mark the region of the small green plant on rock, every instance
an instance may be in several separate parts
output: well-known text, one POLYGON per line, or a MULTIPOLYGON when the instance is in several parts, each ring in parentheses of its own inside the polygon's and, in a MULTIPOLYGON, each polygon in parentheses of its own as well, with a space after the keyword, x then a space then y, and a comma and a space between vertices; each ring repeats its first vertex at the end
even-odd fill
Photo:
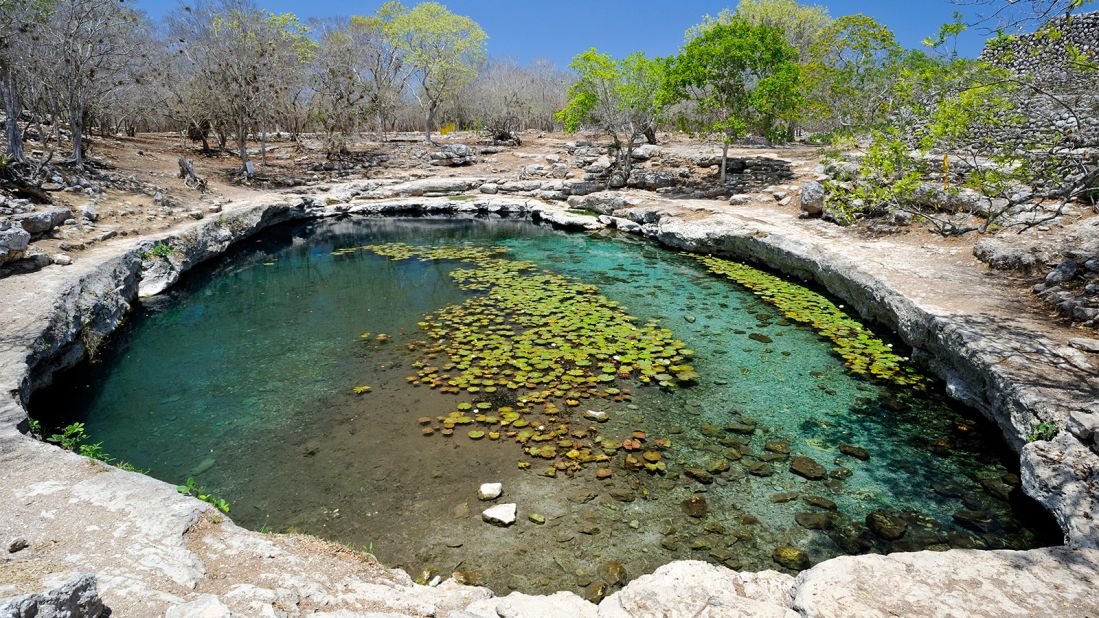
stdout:
POLYGON ((166 259, 174 253, 174 249, 168 245, 163 243, 156 243, 151 250, 145 251, 141 251, 138 256, 143 260, 155 257, 166 259))
MULTIPOLYGON (((124 461, 117 460, 108 454, 104 449, 101 442, 89 443, 90 439, 86 432, 84 423, 72 423, 62 429, 60 433, 51 434, 45 441, 55 444, 66 450, 77 453, 85 457, 113 465, 125 471, 143 473, 144 471, 124 461)), ((29 424, 32 435, 42 436, 42 428, 39 421, 32 419, 29 424)))
POLYGON ((46 441, 57 445, 66 450, 75 452, 83 441, 88 439, 85 429, 84 423, 73 423, 61 429, 61 433, 54 433, 46 439, 46 441))
POLYGON ((195 497, 212 505, 220 511, 226 514, 230 512, 230 503, 224 499, 214 496, 208 492, 203 487, 199 486, 193 477, 188 477, 184 484, 177 486, 177 491, 181 494, 195 497))
POLYGON ((1032 431, 1027 437, 1027 442, 1044 441, 1050 441, 1054 439, 1059 432, 1058 426, 1053 421, 1046 421, 1037 423, 1032 426, 1032 431))

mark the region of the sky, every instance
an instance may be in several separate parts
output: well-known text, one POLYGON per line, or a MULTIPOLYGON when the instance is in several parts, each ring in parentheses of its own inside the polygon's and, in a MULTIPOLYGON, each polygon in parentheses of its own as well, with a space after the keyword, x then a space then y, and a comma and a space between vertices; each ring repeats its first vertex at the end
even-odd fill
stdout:
MULTIPOLYGON (((737 0, 441 0, 452 12, 470 17, 479 23, 488 35, 489 56, 509 56, 525 64, 537 58, 545 58, 564 68, 576 53, 593 47, 617 57, 641 50, 652 57, 674 54, 683 42, 683 32, 707 14, 716 14, 723 8, 735 6, 737 0)), ((952 20, 953 12, 967 8, 949 0, 812 0, 804 3, 825 5, 833 17, 857 13, 867 14, 893 30, 899 43, 906 47, 918 47, 924 38, 937 33, 939 26, 952 20)), ((373 13, 383 0, 362 0, 355 2, 341 2, 334 0, 255 0, 261 7, 277 13, 292 12, 302 19, 373 13)), ((179 0, 131 0, 131 6, 136 6, 157 20, 180 6, 179 0)), ((974 57, 980 52, 985 36, 973 30, 959 38, 957 52, 964 56, 974 57)), ((416 0, 406 0, 405 5, 414 5, 416 0)))

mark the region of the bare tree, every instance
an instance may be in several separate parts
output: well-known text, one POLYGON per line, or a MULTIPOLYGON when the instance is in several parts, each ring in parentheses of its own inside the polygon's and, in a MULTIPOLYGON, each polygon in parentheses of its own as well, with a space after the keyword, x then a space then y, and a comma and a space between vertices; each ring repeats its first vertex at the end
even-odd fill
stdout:
POLYGON ((203 104, 213 122, 235 136, 243 171, 249 176, 254 174, 247 147, 249 133, 256 131, 264 135, 267 127, 273 122, 293 83, 304 75, 304 67, 312 54, 313 44, 306 36, 307 31, 292 14, 277 15, 261 10, 248 0, 221 0, 181 10, 173 18, 173 28, 180 45, 180 52, 189 65, 188 100, 203 104))
POLYGON ((53 88, 69 123, 73 151, 71 161, 79 167, 84 164, 85 130, 89 119, 107 100, 108 95, 138 78, 133 72, 141 65, 134 60, 143 54, 141 34, 145 27, 139 14, 123 6, 116 0, 60 0, 49 5, 49 18, 43 31, 41 50, 43 63, 48 62, 53 69, 51 73, 39 74, 39 78, 53 80, 53 88))

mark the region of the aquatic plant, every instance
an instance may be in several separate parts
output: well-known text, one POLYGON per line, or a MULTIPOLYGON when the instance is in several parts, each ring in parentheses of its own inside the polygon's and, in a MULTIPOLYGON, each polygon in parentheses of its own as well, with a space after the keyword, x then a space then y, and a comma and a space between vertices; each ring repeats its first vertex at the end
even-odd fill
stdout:
MULTIPOLYGON (((431 312, 419 324, 429 339, 408 347, 422 353, 408 382, 449 394, 473 396, 475 400, 457 403, 455 412, 437 419, 442 427, 441 435, 451 436, 456 425, 482 425, 495 430, 487 435, 494 440, 502 435, 524 446, 528 457, 554 460, 554 470, 574 471, 584 464, 610 461, 614 449, 603 449, 595 429, 576 430, 562 411, 578 407, 583 399, 601 398, 617 402, 629 401, 633 395, 623 382, 632 381, 673 389, 696 382, 700 376, 689 361, 694 352, 654 320, 640 324, 617 303, 600 294, 598 288, 539 268, 534 263, 501 257, 506 247, 445 246, 425 247, 393 243, 358 247, 393 260, 457 260, 471 265, 449 273, 462 289, 476 294, 466 301, 431 312)), ((477 428, 468 434, 477 441, 487 433, 477 428)), ((654 465, 649 469, 654 472, 665 469, 654 465)))
POLYGON ((772 305, 792 321, 808 325, 821 335, 834 342, 833 349, 843 360, 846 367, 856 374, 905 386, 925 388, 927 379, 906 363, 907 359, 893 352, 891 345, 884 342, 822 295, 797 284, 740 263, 711 256, 685 254, 695 258, 707 267, 710 272, 728 278, 751 290, 763 300, 772 305))

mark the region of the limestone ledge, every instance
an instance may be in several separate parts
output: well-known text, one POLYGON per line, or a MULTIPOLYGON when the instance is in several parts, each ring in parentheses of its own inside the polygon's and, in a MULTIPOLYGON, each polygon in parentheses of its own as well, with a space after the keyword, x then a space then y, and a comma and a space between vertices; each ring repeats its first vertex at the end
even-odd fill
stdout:
MULTIPOLYGON (((328 216, 461 213, 517 216, 559 227, 589 230, 609 226, 644 235, 670 247, 748 259, 821 283, 864 315, 894 327, 906 341, 921 350, 956 395, 994 418, 1017 447, 1033 419, 1063 421, 1072 406, 1095 392, 1080 389, 1052 395, 1046 381, 1026 380, 1026 363, 1004 364, 1003 349, 988 349, 991 324, 966 324, 964 315, 948 315, 920 306, 813 234, 817 230, 713 212, 687 205, 634 205, 600 218, 574 214, 539 200, 513 196, 483 195, 459 199, 429 194, 472 190, 482 181, 458 178, 408 182, 361 181, 298 194, 283 194, 233 205, 221 213, 157 237, 121 238, 87 252, 70 267, 51 266, 32 276, 0 279, 0 386, 12 396, 0 399, 0 540, 22 537, 30 544, 9 563, 45 573, 80 571, 94 575, 99 597, 117 615, 219 616, 532 616, 749 616, 1038 615, 1079 616, 1099 614, 1099 554, 1096 529, 1096 455, 1065 431, 1054 441, 1027 445, 1021 452, 1025 490, 1057 514, 1071 546, 1021 551, 959 550, 845 557, 825 561, 795 577, 774 572, 740 573, 698 561, 673 561, 594 605, 566 591, 541 597, 514 593, 504 597, 450 580, 435 587, 417 585, 402 571, 384 568, 367 556, 309 537, 245 531, 204 503, 178 494, 172 485, 85 459, 23 435, 27 416, 22 403, 58 369, 74 365, 94 350, 124 319, 134 298, 163 292, 188 269, 262 229, 280 222, 328 216)), ((8 564, 0 573, 0 596, 21 595, 0 601, 0 616, 22 616, 20 606, 76 596, 93 607, 86 577, 57 586, 56 580, 24 578, 19 586, 5 582, 8 564)))

